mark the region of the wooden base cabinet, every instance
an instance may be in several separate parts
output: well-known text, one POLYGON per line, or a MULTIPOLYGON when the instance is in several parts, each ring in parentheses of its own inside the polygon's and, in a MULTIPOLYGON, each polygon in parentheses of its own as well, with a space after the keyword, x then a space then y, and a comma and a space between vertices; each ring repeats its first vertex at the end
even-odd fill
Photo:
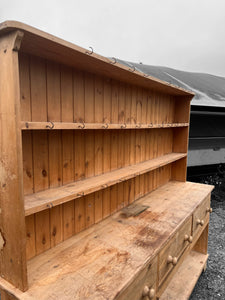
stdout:
POLYGON ((108 59, 19 22, 7 21, 0 25, 0 176, 0 287, 2 300, 20 299, 25 300, 115 299, 119 300, 160 299, 187 299, 201 272, 206 267, 208 230, 212 186, 186 182, 187 156, 189 126, 190 102, 194 94, 120 64, 115 60, 108 59), (182 282, 179 278, 186 278, 188 284, 182 282))

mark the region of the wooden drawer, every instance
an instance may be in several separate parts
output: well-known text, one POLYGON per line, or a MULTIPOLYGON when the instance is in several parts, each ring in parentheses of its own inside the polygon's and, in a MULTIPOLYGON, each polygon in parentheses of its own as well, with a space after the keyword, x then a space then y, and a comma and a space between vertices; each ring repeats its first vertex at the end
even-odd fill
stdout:
POLYGON ((206 222, 206 218, 209 213, 210 209, 210 195, 208 195, 197 208, 194 213, 193 216, 193 231, 192 233, 194 237, 198 232, 199 232, 206 222))
POLYGON ((128 300, 130 299, 135 300, 139 300, 156 299, 156 288, 157 266, 157 257, 155 257, 142 271, 135 276, 135 278, 124 291, 123 290, 117 298, 116 296, 116 300, 128 300), (148 295, 146 296, 145 297, 143 292, 145 289, 148 295), (151 297, 150 298, 149 293, 151 293, 151 297))
POLYGON ((159 285, 161 285, 164 280, 171 270, 176 266, 177 262, 187 246, 188 246, 191 241, 192 243, 191 229, 192 223, 192 219, 191 215, 188 219, 181 227, 161 251, 159 255, 159 285))

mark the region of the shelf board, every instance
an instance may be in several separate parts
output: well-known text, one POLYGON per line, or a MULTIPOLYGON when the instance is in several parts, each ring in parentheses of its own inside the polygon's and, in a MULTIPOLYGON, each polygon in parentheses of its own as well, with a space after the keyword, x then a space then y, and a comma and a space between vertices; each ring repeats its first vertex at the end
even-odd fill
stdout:
POLYGON ((174 299, 185 300, 189 299, 194 288, 198 280, 198 279, 206 265, 208 257, 209 256, 195 251, 191 251, 177 271, 173 278, 162 295, 161 294, 160 300, 172 300, 174 299))
POLYGON ((187 156, 187 153, 171 153, 160 157, 133 165, 122 168, 100 175, 93 177, 88 178, 81 180, 59 187, 50 189, 36 193, 24 196, 25 206, 25 214, 26 216, 52 207, 66 202, 83 196, 113 185, 122 181, 124 181, 153 170, 178 160, 187 156))
POLYGON ((158 128, 162 128, 181 127, 185 127, 189 126, 189 123, 176 123, 148 124, 123 124, 101 123, 80 123, 52 122, 28 122, 22 121, 21 124, 21 129, 24 130, 43 130, 45 129, 50 130, 71 129, 137 129, 158 128))

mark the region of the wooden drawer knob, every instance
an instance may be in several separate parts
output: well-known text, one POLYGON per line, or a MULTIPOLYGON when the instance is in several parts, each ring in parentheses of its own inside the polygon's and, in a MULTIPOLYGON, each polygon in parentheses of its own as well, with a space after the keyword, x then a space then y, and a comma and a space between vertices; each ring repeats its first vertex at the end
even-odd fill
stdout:
POLYGON ((210 207, 209 206, 206 210, 206 212, 212 213, 212 208, 210 207))
POLYGON ((203 226, 204 224, 204 220, 197 219, 197 225, 203 226))
POLYGON ((153 299, 155 295, 155 291, 152 287, 150 290, 148 286, 144 286, 143 292, 142 293, 143 297, 146 297, 143 299, 153 299))
POLYGON ((150 291, 149 290, 148 286, 144 286, 143 292, 142 293, 143 297, 148 296, 150 291))
POLYGON ((193 238, 190 234, 190 236, 186 234, 184 237, 184 240, 190 242, 188 243, 192 243, 193 239, 193 238))
POLYGON ((175 266, 177 263, 177 257, 172 257, 170 254, 167 259, 167 263, 170 264, 168 263, 173 263, 171 264, 175 266))
POLYGON ((151 288, 153 289, 150 289, 149 294, 149 299, 153 299, 155 295, 155 289, 151 288))

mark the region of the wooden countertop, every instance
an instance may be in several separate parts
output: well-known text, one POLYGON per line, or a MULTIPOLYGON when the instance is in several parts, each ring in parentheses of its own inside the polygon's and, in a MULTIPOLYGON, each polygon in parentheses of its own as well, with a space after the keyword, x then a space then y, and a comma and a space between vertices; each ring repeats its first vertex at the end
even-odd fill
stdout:
POLYGON ((192 213, 201 202, 212 190, 213 186, 187 182, 178 182, 172 181, 157 189, 141 199, 135 202, 135 204, 149 206, 149 208, 137 216, 125 217, 119 212, 99 223, 32 259, 28 262, 29 290, 24 293, 16 289, 2 279, 0 279, 0 287, 8 290, 19 299, 39 299, 46 300, 61 299, 65 300, 74 299, 114 299, 151 260, 192 213))

